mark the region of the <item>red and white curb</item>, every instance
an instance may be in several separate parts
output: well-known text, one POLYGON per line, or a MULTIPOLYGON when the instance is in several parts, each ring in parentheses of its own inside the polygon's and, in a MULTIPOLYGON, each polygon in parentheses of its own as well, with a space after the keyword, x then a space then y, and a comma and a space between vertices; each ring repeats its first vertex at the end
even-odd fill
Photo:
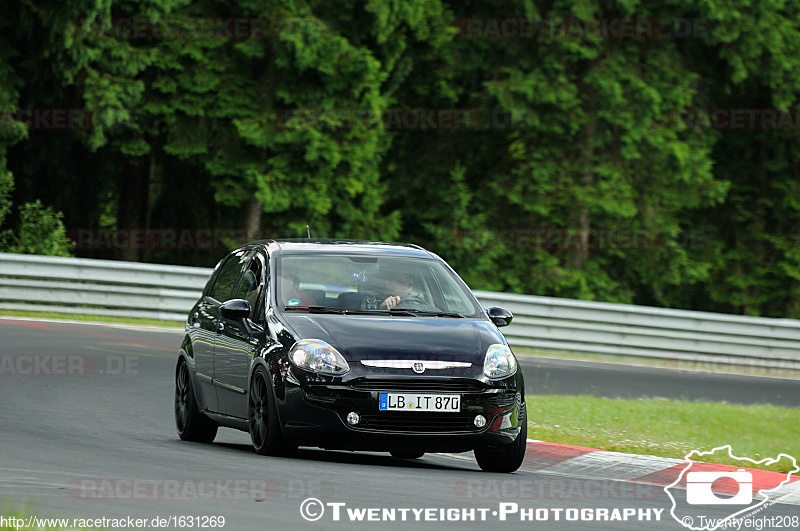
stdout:
MULTIPOLYGON (((539 441, 528 439, 526 454, 521 470, 541 473, 599 479, 616 480, 682 489, 686 489, 686 477, 681 475, 687 468, 688 460, 625 453, 539 441)), ((752 474, 753 480, 752 489, 755 494, 761 490, 774 489, 768 492, 769 498, 779 503, 800 505, 800 477, 792 474, 787 482, 787 474, 751 468, 692 461, 691 472, 734 472, 742 469, 752 474), (777 488, 773 488, 783 482, 787 483, 777 488)), ((724 484, 713 488, 714 493, 735 494, 731 487, 724 484)))

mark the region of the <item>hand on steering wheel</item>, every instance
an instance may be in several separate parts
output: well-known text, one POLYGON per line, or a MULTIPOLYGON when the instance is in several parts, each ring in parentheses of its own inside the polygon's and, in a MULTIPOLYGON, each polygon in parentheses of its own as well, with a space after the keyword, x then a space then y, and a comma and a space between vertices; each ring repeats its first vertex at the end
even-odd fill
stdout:
POLYGON ((396 308, 400 303, 409 302, 415 304, 427 305, 428 303, 424 300, 422 298, 416 297, 389 296, 381 303, 380 307, 383 309, 388 309, 390 310, 396 308))
POLYGON ((394 309, 397 305, 402 299, 400 296, 390 296, 383 300, 380 304, 380 308, 389 310, 394 309))

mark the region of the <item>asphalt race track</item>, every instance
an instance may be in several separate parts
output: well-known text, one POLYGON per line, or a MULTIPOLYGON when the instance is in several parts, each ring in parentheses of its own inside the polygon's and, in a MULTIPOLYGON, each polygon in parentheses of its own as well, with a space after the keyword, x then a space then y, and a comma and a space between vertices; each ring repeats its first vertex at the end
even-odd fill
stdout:
MULTIPOLYGON (((482 473, 469 455, 428 455, 417 461, 395 460, 387 454, 353 453, 303 449, 294 457, 260 457, 251 451, 248 434, 222 429, 213 445, 180 442, 176 434, 173 419, 173 373, 180 332, 106 325, 78 324, 0 318, 0 503, 9 502, 35 516, 151 519, 175 516, 224 516, 224 529, 279 529, 423 528, 568 529, 685 529, 669 516, 670 501, 661 488, 640 485, 634 490, 620 481, 607 481, 602 490, 581 489, 588 480, 577 475, 560 475, 522 470, 512 475, 482 473), (410 521, 351 523, 344 508, 438 508, 460 510, 487 509, 472 521, 415 522, 414 513, 406 512, 410 521), (553 521, 557 509, 663 509, 660 521, 553 521), (302 519, 299 506, 309 496, 327 503, 344 503, 341 521, 333 521, 331 505, 316 523, 302 519), (517 502, 520 508, 548 509, 549 521, 521 522, 519 513, 511 513, 504 522, 495 514, 501 502, 517 502)), ((743 401, 769 402, 798 406, 798 382, 746 377, 710 375, 555 361, 525 361, 524 366, 531 391, 552 393, 589 392, 596 395, 611 383, 621 396, 640 396, 648 390, 658 395, 732 400, 737 392, 743 401)), ((770 515, 798 516, 798 506, 778 504, 770 508, 770 515)), ((713 518, 718 507, 711 507, 706 513, 713 518)))

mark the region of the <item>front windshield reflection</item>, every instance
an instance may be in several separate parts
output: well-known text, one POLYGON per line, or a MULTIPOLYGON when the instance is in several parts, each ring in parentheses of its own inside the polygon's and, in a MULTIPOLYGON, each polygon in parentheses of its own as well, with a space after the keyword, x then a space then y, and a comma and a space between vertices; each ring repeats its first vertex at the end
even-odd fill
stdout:
POLYGON ((432 259, 414 258, 315 255, 289 256, 280 257, 278 267, 277 300, 279 308, 298 311, 311 307, 318 311, 333 310, 366 311, 391 313, 438 314, 472 317, 479 315, 480 309, 473 297, 456 277, 440 262, 432 259))

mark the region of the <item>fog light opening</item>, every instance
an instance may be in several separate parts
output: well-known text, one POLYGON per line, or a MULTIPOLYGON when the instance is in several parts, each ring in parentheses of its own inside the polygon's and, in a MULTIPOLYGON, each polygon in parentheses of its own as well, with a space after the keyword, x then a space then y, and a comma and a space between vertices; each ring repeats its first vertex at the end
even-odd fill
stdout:
POLYGON ((487 422, 486 418, 482 415, 477 415, 474 419, 474 425, 479 428, 481 428, 485 426, 487 422))
POLYGON ((347 422, 351 425, 355 425, 359 424, 360 420, 361 420, 360 415, 356 412, 349 412, 346 418, 347 422))

